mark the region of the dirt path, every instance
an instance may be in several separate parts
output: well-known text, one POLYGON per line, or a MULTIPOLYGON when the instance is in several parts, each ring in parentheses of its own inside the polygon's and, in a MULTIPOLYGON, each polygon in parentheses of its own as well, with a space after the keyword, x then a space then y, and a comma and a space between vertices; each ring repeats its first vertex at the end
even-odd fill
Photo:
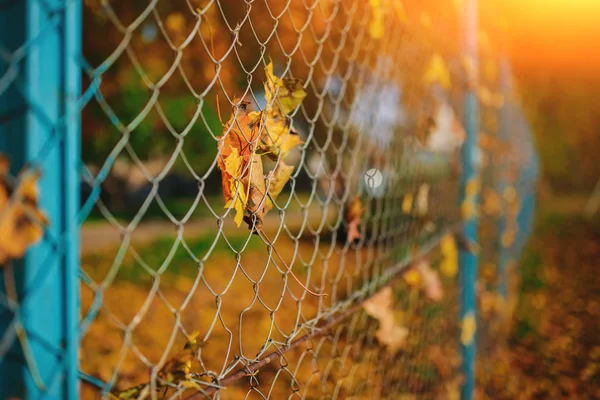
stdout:
MULTIPOLYGON (((123 239, 123 231, 108 222, 95 222, 88 224, 84 224, 81 230, 81 254, 85 254, 108 248, 113 248, 119 245, 123 239)), ((142 222, 131 232, 130 241, 138 245, 150 242, 160 237, 177 234, 177 226, 169 220, 152 220, 142 222)), ((200 236, 209 232, 215 232, 217 228, 217 219, 212 216, 189 220, 184 226, 184 233, 186 237, 200 236)), ((305 217, 301 209, 287 211, 285 215, 285 225, 295 227, 301 226, 305 217)), ((317 207, 310 207, 307 218, 311 226, 317 226, 322 219, 323 211, 317 207)), ((265 217, 265 226, 279 227, 281 216, 273 211, 265 217)), ((234 226, 230 218, 226 218, 225 224, 227 228, 234 226)), ((332 215, 330 208, 328 219, 332 215)), ((238 229, 248 229, 243 226, 238 229)))

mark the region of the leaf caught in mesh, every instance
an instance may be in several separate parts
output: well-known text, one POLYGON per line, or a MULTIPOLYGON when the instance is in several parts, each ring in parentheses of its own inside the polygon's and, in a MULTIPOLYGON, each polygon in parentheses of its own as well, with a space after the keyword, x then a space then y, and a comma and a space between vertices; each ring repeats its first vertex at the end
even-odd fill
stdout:
POLYGON ((442 239, 440 245, 442 258, 440 266, 440 270, 442 274, 449 278, 453 278, 457 275, 458 271, 458 251, 457 247, 456 242, 452 234, 447 234, 442 239))
POLYGON ((363 213, 364 213, 364 208, 359 198, 355 197, 350 203, 347 209, 346 215, 346 219, 348 223, 348 233, 347 242, 353 242, 361 237, 359 227, 363 213))
POLYGON ((303 87, 300 79, 280 78, 274 75, 272 62, 265 67, 266 79, 264 85, 265 97, 267 104, 265 111, 264 122, 265 128, 261 134, 260 147, 270 158, 277 160, 280 156, 283 160, 290 150, 303 143, 300 138, 297 132, 295 132, 288 117, 301 103, 306 96, 306 92, 303 87))
POLYGON ((423 78, 426 84, 432 84, 437 83, 443 88, 447 90, 451 89, 451 80, 450 73, 443 58, 440 54, 434 53, 430 60, 423 78))
POLYGON ((258 135, 258 115, 248 111, 249 102, 241 101, 236 98, 232 116, 223 129, 223 133, 219 138, 219 151, 218 164, 222 174, 222 185, 226 208, 234 207, 236 211, 235 223, 240 226, 247 203, 247 187, 241 184, 243 176, 248 173, 248 166, 254 155, 254 150, 258 135))
POLYGON ((476 330, 477 325, 475 317, 473 312, 468 312, 463 318, 461 326, 461 343, 466 346, 470 344, 475 336, 476 330))
POLYGON ((371 19, 369 27, 369 33, 372 38, 377 39, 381 39, 384 35, 384 14, 382 5, 380 0, 368 0, 371 7, 371 19))
POLYGON ((405 344, 408 333, 408 329, 397 322, 394 314, 393 301, 393 290, 388 286, 383 289, 379 292, 363 303, 363 308, 367 314, 379 321, 379 327, 376 333, 376 337, 381 344, 385 345, 390 353, 395 354, 405 344))
POLYGON ((299 79, 280 78, 274 75, 272 62, 265 67, 266 81, 264 85, 267 105, 264 111, 249 111, 249 102, 236 99, 232 115, 224 127, 223 132, 219 139, 219 151, 218 164, 222 174, 222 185, 226 208, 235 208, 235 222, 239 228, 242 221, 246 221, 251 228, 261 229, 264 216, 274 207, 273 202, 281 192, 293 173, 294 167, 284 163, 284 159, 289 151, 302 143, 299 136, 293 129, 288 115, 298 107, 307 94, 299 79), (277 162, 275 169, 266 178, 261 155, 266 155, 277 162), (261 153, 256 152, 260 147, 261 153))
POLYGON ((17 178, 16 188, 9 179, 8 172, 9 163, 6 157, 0 155, 0 266, 12 259, 22 258, 28 248, 39 241, 43 235, 43 229, 48 223, 47 217, 38 207, 39 196, 37 182, 40 176, 39 171, 24 169, 17 178))
POLYGON ((243 162, 241 157, 237 148, 233 148, 228 157, 224 159, 225 169, 223 175, 224 176, 223 189, 228 188, 228 197, 226 194, 226 208, 233 207, 236 211, 236 215, 234 219, 238 227, 239 227, 242 221, 247 202, 246 193, 244 187, 239 179, 242 173, 243 167, 243 162))
MULTIPOLYGON (((195 331, 190 334, 183 349, 168 360, 158 373, 158 378, 156 389, 157 392, 163 392, 163 397, 171 387, 179 387, 200 389, 199 385, 192 380, 192 369, 194 361, 197 360, 199 350, 204 345, 203 341, 198 340, 199 332, 195 331)), ((112 398, 126 400, 142 398, 146 398, 150 393, 150 384, 143 384, 118 392, 112 393, 112 398)))

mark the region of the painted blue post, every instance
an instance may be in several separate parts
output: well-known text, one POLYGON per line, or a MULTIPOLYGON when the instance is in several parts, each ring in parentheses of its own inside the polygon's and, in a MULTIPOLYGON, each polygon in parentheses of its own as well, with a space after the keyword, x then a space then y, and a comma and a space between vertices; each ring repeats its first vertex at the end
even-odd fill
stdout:
MULTIPOLYGON (((23 260, 16 261, 8 271, 13 271, 18 307, 12 308, 0 302, 0 398, 45 399, 76 399, 78 395, 79 246, 79 229, 76 218, 79 206, 79 169, 80 161, 79 112, 80 76, 79 67, 81 32, 81 0, 23 0, 5 3, 0 10, 0 49, 10 58, 0 60, 0 152, 8 154, 11 160, 11 172, 16 175, 26 163, 39 169, 43 175, 39 182, 40 208, 48 214, 49 224, 42 241, 30 249, 23 260)), ((4 299, 8 283, 3 276, 0 280, 1 295, 4 299)))
MULTIPOLYGON (((502 57, 500 64, 500 90, 504 97, 504 103, 499 112, 499 138, 502 143, 509 144, 511 132, 511 106, 510 101, 511 89, 510 76, 511 74, 509 61, 506 57, 502 57)), ((497 274, 498 272, 498 292, 506 304, 508 297, 508 273, 507 268, 512 256, 510 248, 502 243, 502 237, 507 228, 507 205, 503 199, 503 206, 501 215, 498 221, 498 239, 497 243, 498 255, 497 274)), ((507 187, 509 155, 507 153, 500 162, 498 173, 498 180, 496 189, 498 194, 503 197, 507 187)))
MULTIPOLYGON (((478 83, 478 13, 477 0, 464 0, 463 33, 464 53, 469 67, 467 71, 467 90, 464 101, 464 123, 467 139, 462 151, 461 206, 464 222, 464 234, 469 241, 477 243, 478 218, 477 213, 479 203, 480 179, 479 165, 480 153, 478 145, 479 119, 478 100, 476 91, 478 83)), ((461 303, 460 314, 462 330, 461 335, 461 348, 465 380, 461 389, 461 399, 466 400, 472 400, 475 384, 476 342, 476 287, 478 271, 478 256, 467 249, 461 249, 459 256, 461 295, 461 303)))

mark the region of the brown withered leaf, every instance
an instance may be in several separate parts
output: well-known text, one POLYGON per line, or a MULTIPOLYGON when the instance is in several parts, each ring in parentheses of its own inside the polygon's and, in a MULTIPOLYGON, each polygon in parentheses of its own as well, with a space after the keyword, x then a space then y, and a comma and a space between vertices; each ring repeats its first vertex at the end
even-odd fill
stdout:
MULTIPOLYGON (((249 112, 249 102, 236 99, 231 117, 224 127, 223 133, 219 138, 219 150, 218 165, 222 174, 222 187, 226 208, 234 207, 236 211, 235 222, 240 227, 248 202, 248 179, 243 179, 251 172, 250 165, 255 156, 255 151, 259 133, 259 120, 260 116, 257 112, 249 112)), ((262 175, 262 166, 260 173, 262 175)))
POLYGON ((282 160, 280 160, 271 174, 269 181, 268 191, 269 197, 266 205, 267 211, 273 208, 273 201, 275 201, 291 177, 294 170, 294 166, 288 165, 282 160))
POLYGON ((390 286, 384 288, 363 303, 363 308, 367 314, 379 321, 379 327, 376 333, 377 340, 386 347, 390 353, 395 354, 405 344, 408 333, 408 329, 400 324, 395 320, 394 311, 393 292, 390 286))
POLYGON ((264 174, 263 173, 263 165, 261 157, 255 154, 251 156, 248 164, 249 168, 248 172, 244 180, 244 185, 248 190, 248 195, 247 210, 256 217, 256 227, 261 229, 262 223, 262 219, 268 211, 267 204, 267 200, 268 200, 264 174))
POLYGON ((272 62, 265 67, 266 79, 264 84, 265 96, 267 105, 265 110, 264 123, 264 127, 261 137, 260 145, 263 152, 271 158, 275 160, 279 158, 283 159, 288 154, 290 150, 303 143, 297 132, 295 132, 291 124, 291 119, 287 116, 298 107, 306 96, 306 92, 302 85, 302 81, 298 79, 285 78, 283 79, 274 75, 272 62))
POLYGON ((244 221, 253 229, 261 229, 264 216, 274 207, 273 202, 281 192, 293 173, 294 167, 284 163, 284 159, 290 150, 302 143, 299 136, 293 129, 288 115, 298 107, 306 95, 300 79, 282 79, 274 75, 272 63, 265 68, 267 78, 264 85, 267 105, 264 111, 249 111, 250 103, 239 99, 234 100, 235 106, 231 117, 224 127, 223 133, 219 138, 219 150, 218 165, 222 174, 222 185, 226 208, 232 207, 236 210, 235 221, 238 227, 244 221), (276 168, 265 177, 261 155, 266 155, 277 162, 276 168), (262 150, 258 154, 257 149, 262 150))
POLYGON ((362 216, 364 212, 364 208, 359 198, 355 196, 352 201, 348 205, 346 213, 346 220, 348 224, 348 231, 347 238, 348 242, 353 242, 361 237, 359 228, 362 216))
POLYGON ((6 264, 8 260, 22 258, 29 247, 42 239, 44 226, 48 224, 47 216, 38 208, 39 196, 37 182, 40 176, 39 170, 24 169, 17 178, 17 187, 8 179, 8 161, 6 157, 0 155, 0 265, 6 264))
POLYGON ((434 301, 440 301, 443 296, 443 290, 441 281, 438 272, 431 268, 430 262, 426 260, 422 260, 417 264, 416 268, 420 275, 423 286, 426 296, 430 299, 434 301))

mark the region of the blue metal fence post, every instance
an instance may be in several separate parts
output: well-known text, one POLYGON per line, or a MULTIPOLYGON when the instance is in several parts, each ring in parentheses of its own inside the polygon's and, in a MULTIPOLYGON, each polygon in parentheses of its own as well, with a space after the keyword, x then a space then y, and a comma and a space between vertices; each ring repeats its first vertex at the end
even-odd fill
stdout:
MULTIPOLYGON (((79 229, 76 218, 79 206, 79 170, 80 162, 79 111, 78 100, 81 86, 79 67, 81 35, 81 0, 24 0, 5 3, 0 10, 0 48, 6 57, 0 59, 0 150, 11 158, 11 172, 16 175, 27 163, 39 169, 42 174, 39 184, 41 209, 48 215, 49 221, 43 240, 28 251, 24 259, 12 263, 18 307, 10 309, 0 304, 0 335, 11 347, 0 355, 0 398, 73 399, 78 398, 79 229)), ((0 278, 0 291, 5 292, 8 283, 0 278)))
MULTIPOLYGON (((478 144, 479 116, 477 92, 478 79, 478 13, 477 0, 464 0, 463 35, 464 50, 467 66, 467 74, 468 84, 464 102, 464 123, 467 139, 462 151, 461 206, 463 214, 465 238, 473 243, 477 243, 478 220, 477 213, 479 201, 480 179, 479 167, 480 153, 478 144)), ((461 295, 461 302, 460 315, 462 327, 461 338, 461 349, 463 364, 463 371, 465 378, 461 391, 461 399, 466 400, 472 399, 475 385, 476 342, 475 338, 477 320, 476 309, 476 288, 478 269, 478 255, 468 249, 461 249, 459 256, 461 295)))

